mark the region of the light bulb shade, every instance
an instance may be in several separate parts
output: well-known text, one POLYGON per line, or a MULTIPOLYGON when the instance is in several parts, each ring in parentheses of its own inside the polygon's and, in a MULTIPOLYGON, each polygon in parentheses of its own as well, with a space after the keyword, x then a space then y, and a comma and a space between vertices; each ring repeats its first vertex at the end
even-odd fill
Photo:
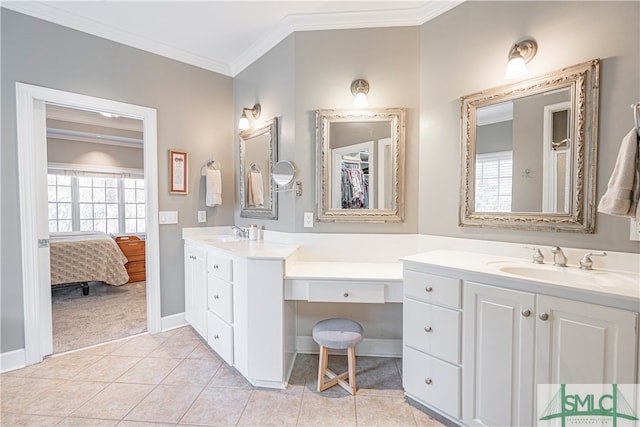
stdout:
POLYGON ((368 105, 368 101, 366 96, 365 93, 361 92, 355 95, 353 103, 353 107, 360 108, 367 107, 368 105))
POLYGON ((524 59, 518 55, 509 60, 505 74, 505 79, 514 79, 526 75, 528 72, 524 59))
POLYGON ((250 128, 250 124, 248 119, 244 111, 239 121, 238 128, 241 130, 246 130, 250 128))

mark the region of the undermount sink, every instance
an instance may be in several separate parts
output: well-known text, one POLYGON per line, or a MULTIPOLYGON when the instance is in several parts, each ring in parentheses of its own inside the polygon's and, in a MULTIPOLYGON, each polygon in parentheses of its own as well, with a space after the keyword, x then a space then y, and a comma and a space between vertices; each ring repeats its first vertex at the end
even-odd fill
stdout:
POLYGON ((237 242, 241 240, 241 239, 234 235, 212 235, 204 238, 203 240, 210 242, 237 242))
POLYGON ((640 287, 639 277, 630 273, 618 272, 597 269, 589 270, 581 270, 576 267, 559 267, 548 264, 541 264, 527 263, 519 261, 495 261, 487 264, 496 268, 501 272, 529 279, 562 284, 576 284, 591 285, 603 287, 609 287, 616 286, 634 289, 640 287))

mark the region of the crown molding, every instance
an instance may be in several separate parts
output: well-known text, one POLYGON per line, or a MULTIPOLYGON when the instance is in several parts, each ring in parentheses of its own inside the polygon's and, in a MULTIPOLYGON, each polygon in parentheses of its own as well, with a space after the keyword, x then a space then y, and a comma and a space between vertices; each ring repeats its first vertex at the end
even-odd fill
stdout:
POLYGON ((55 2, 41 2, 29 1, 25 2, 13 1, 2 1, 1 6, 8 9, 76 30, 149 52, 168 58, 231 77, 230 68, 227 64, 178 48, 144 37, 89 19, 64 11, 55 7, 55 2))
POLYGON ((266 53, 291 34, 297 31, 310 31, 407 26, 418 26, 442 14, 464 2, 466 0, 430 0, 419 8, 381 11, 289 15, 272 30, 229 64, 225 63, 128 32, 55 8, 55 2, 35 2, 3 1, 0 6, 14 11, 123 44, 224 75, 234 77, 266 53))

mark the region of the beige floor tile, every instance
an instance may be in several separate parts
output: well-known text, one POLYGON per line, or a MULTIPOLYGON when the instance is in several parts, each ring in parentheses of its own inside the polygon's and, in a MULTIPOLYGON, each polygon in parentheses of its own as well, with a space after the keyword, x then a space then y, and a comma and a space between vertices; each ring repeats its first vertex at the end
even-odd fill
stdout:
POLYGON ((220 357, 209 347, 205 344, 201 342, 196 347, 188 356, 189 359, 201 359, 214 360, 221 361, 220 357))
POLYGON ((57 426, 72 427, 109 427, 116 426, 119 421, 117 420, 102 419, 90 418, 68 417, 62 420, 57 426))
POLYGON ((162 423, 142 422, 126 420, 123 420, 116 425, 119 427, 175 427, 175 423, 162 423))
POLYGON ((28 378, 22 377, 11 377, 7 376, 2 378, 2 382, 0 383, 1 409, 2 414, 8 413, 21 414, 29 413, 28 410, 30 403, 41 393, 52 393, 59 387, 64 384, 64 380, 28 378))
POLYGON ((100 355, 104 356, 110 354, 117 349, 127 343, 130 338, 121 339, 101 344, 87 348, 74 351, 67 353, 69 354, 73 353, 80 352, 87 355, 100 355))
POLYGON ((389 396, 403 398, 404 394, 401 375, 397 367, 396 360, 392 358, 370 357, 362 357, 356 359, 356 365, 357 371, 356 375, 357 385, 357 395, 364 395, 389 396))
POLYGON ((301 408, 298 419, 297 426, 325 426, 329 425, 340 426, 356 426, 356 419, 355 400, 353 396, 347 396, 325 395, 310 393, 305 393, 303 397, 301 408))
POLYGON ((195 386, 181 386, 159 385, 144 398, 125 418, 127 420, 172 423, 177 423, 184 415, 201 392, 203 388, 195 386))
POLYGON ((244 409, 251 394, 251 390, 236 389, 210 388, 204 390, 199 396, 186 414, 180 421, 180 425, 187 424, 214 426, 219 426, 236 425, 244 409))
POLYGON ((75 380, 102 381, 109 382, 113 381, 136 364, 142 359, 140 357, 120 356, 107 355, 86 369, 78 373, 73 379, 75 380))
POLYGON ((104 356, 81 353, 68 353, 63 355, 47 358, 41 363, 32 366, 32 369, 29 374, 30 377, 45 378, 70 379, 99 360, 104 356))
POLYGON ((411 406, 411 409, 414 416, 415 421, 418 426, 431 427, 444 427, 444 425, 438 421, 432 418, 427 414, 415 407, 411 406))
POLYGON ((168 336, 160 336, 163 334, 144 334, 130 339, 123 345, 114 350, 111 354, 113 355, 128 356, 135 356, 142 357, 146 356, 161 345, 164 342, 168 339, 168 336))
MULTIPOLYGON (((202 386, 203 387, 209 383, 222 364, 221 362, 213 359, 183 359, 180 363, 162 382, 164 384, 168 384, 177 385, 181 384, 202 386)), ((155 359, 158 360, 174 360, 172 359, 155 359)))
POLYGON ((81 417, 98 418, 119 420, 123 418, 154 389, 154 385, 138 384, 124 384, 112 383, 99 393, 76 410, 71 415, 75 417, 81 417))
POLYGON ((100 382, 70 381, 66 381, 53 389, 41 392, 30 402, 27 413, 40 415, 61 416, 68 416, 83 404, 105 388, 108 384, 100 382))
POLYGON ((0 425, 5 426, 18 427, 49 426, 53 426, 59 423, 63 419, 60 417, 55 417, 34 415, 12 414, 2 413, 0 416, 0 425))
POLYGON ((116 379, 115 382, 122 383, 153 384, 160 384, 180 363, 182 359, 156 358, 144 358, 116 379))
POLYGON ((284 393, 274 390, 253 390, 245 409, 238 423, 239 426, 292 426, 296 425, 303 394, 298 394, 284 393))
POLYGON ((159 346, 148 355, 148 357, 159 358, 178 358, 183 359, 190 355, 200 342, 200 341, 192 339, 190 340, 172 340, 171 336, 169 339, 159 346))
POLYGON ((225 364, 223 364, 218 370, 210 382, 207 387, 227 387, 236 388, 253 389, 253 386, 236 370, 232 368, 225 364))
POLYGON ((357 426, 415 426, 416 423, 409 404, 402 398, 382 396, 357 396, 356 401, 357 426))

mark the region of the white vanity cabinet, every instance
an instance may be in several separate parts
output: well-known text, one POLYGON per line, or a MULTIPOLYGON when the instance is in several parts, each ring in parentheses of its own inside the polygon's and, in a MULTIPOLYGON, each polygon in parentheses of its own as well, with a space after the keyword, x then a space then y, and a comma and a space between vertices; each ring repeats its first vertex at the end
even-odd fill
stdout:
POLYGON ((197 246, 186 244, 184 251, 185 293, 185 320, 205 339, 207 339, 207 252, 197 246))
POLYGON ((207 255, 207 314, 207 341, 213 350, 229 364, 233 365, 234 359, 233 301, 233 260, 214 251, 209 251, 207 255))
POLYGON ((460 397, 461 377, 460 356, 461 334, 461 281, 453 278, 430 274, 404 267, 403 329, 403 382, 406 394, 416 400, 431 407, 439 410, 455 418, 460 418, 460 397))
POLYGON ((638 313, 625 310, 545 295, 519 291, 467 281, 463 285, 464 296, 463 349, 463 420, 466 424, 478 426, 501 425, 535 425, 535 396, 537 384, 636 383, 637 336, 636 325, 638 313))

